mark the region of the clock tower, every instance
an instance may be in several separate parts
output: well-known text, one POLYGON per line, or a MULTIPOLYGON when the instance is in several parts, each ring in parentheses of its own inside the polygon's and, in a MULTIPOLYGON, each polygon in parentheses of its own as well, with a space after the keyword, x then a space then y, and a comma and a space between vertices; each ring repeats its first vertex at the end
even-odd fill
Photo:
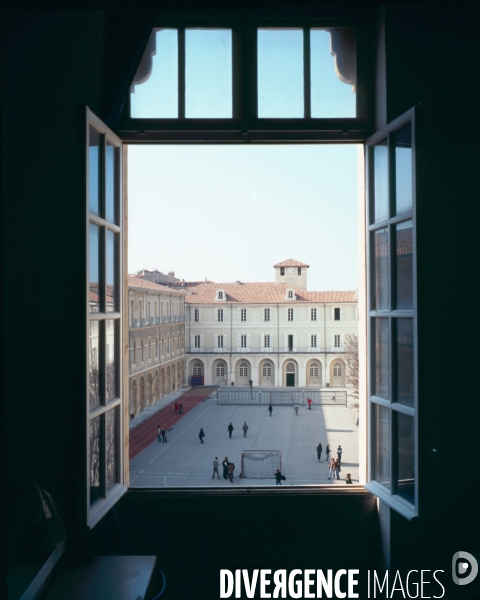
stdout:
POLYGON ((274 265, 276 272, 276 283, 282 283, 295 286, 306 291, 307 289, 307 271, 309 265, 293 259, 289 259, 274 265))

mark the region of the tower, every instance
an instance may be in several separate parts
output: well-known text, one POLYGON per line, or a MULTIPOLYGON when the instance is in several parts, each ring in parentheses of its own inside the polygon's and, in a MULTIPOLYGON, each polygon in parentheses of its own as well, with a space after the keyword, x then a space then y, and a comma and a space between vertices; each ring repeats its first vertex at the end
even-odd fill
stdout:
POLYGON ((307 271, 309 265, 298 261, 294 259, 289 259, 282 262, 275 264, 274 267, 276 271, 276 283, 283 283, 301 288, 306 291, 307 289, 307 271))

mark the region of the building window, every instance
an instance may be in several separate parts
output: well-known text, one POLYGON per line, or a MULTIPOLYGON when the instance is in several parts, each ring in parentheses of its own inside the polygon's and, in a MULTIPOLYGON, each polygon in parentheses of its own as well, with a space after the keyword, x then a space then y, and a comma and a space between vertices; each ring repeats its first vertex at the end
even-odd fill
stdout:
POLYGON ((311 348, 317 348, 317 336, 318 335, 315 334, 311 335, 311 348))
POLYGON ((292 308, 288 308, 287 315, 287 320, 289 321, 293 321, 294 319, 294 309, 292 308))
POLYGON ((270 320, 270 308, 265 308, 264 311, 264 320, 265 322, 269 322, 270 320))
POLYGON ((284 267, 281 267, 280 270, 280 275, 283 276, 285 275, 285 271, 284 267))
POLYGON ((223 363, 219 363, 216 367, 216 377, 224 377, 225 375, 225 364, 223 363))
POLYGON ((147 360, 150 360, 151 356, 150 355, 151 342, 151 338, 149 336, 148 340, 147 353, 147 360))
POLYGON ((170 335, 167 335, 167 354, 170 353, 170 335))
POLYGON ((247 336, 246 334, 242 334, 240 337, 240 344, 241 348, 247 348, 247 336))
POLYGON ((340 348, 341 346, 341 335, 339 334, 335 334, 334 337, 334 347, 336 348, 340 348))
POLYGON ((240 377, 248 377, 248 366, 246 363, 242 363, 240 366, 240 372, 239 370, 240 377))
POLYGON ((223 300, 223 291, 219 291, 218 294, 218 299, 223 300))
POLYGON ((199 322, 200 318, 199 320, 199 310, 200 309, 196 308, 194 310, 194 320, 195 322, 199 322))
POLYGON ((271 336, 268 334, 264 336, 264 347, 266 348, 270 348, 271 346, 271 336))
POLYGON ((298 267, 298 274, 300 277, 301 273, 301 267, 298 267))
POLYGON ((270 378, 272 377, 272 367, 271 363, 265 363, 263 366, 263 377, 270 378))
POLYGON ((217 347, 220 348, 224 348, 224 335, 218 335, 217 342, 217 347))
POLYGON ((294 296, 293 290, 289 290, 288 293, 288 298, 292 299, 294 296))
POLYGON ((295 365, 292 363, 288 363, 286 367, 286 372, 289 373, 295 373, 295 365))
POLYGON ((311 321, 317 321, 317 308, 311 308, 311 321))
POLYGON ((202 364, 200 363, 195 363, 193 367, 193 375, 202 375, 202 364))
POLYGON ((196 348, 200 348, 201 346, 201 336, 199 335, 195 335, 194 338, 194 347, 196 348))
POLYGON ((155 339, 155 356, 158 357, 158 335, 155 339))
POLYGON ((342 373, 342 368, 340 363, 336 363, 334 364, 333 373, 334 377, 341 377, 342 373))
POLYGON ((334 320, 336 321, 340 321, 341 319, 341 309, 336 307, 335 309, 334 307, 334 320))
POLYGON ((140 362, 143 362, 144 360, 144 342, 142 339, 141 344, 141 353, 140 358, 141 358, 140 362))
POLYGON ((311 378, 318 378, 319 374, 319 365, 315 363, 313 363, 310 367, 309 374, 311 378))
POLYGON ((223 322, 224 318, 224 313, 223 309, 218 309, 217 312, 217 319, 219 322, 223 322))
POLYGON ((239 319, 243 322, 246 322, 247 320, 247 310, 246 308, 242 308, 240 312, 241 314, 241 319, 239 319))
POLYGON ((136 343, 134 340, 133 345, 133 364, 137 363, 136 362, 136 343))

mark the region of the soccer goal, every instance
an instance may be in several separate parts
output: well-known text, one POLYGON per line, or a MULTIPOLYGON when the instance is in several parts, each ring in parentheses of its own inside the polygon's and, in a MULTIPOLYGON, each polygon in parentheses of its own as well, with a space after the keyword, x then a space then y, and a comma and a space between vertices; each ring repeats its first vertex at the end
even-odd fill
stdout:
POLYGON ((258 479, 271 479, 275 477, 275 472, 278 468, 281 472, 282 466, 282 452, 278 450, 246 450, 242 452, 241 459, 241 472, 243 478, 258 479))

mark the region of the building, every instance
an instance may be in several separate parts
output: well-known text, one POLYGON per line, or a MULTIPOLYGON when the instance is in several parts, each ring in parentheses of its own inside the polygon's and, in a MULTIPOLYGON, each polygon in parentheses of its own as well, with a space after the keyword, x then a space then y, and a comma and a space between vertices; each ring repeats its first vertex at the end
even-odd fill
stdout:
POLYGON ((185 292, 157 284, 136 275, 128 275, 129 339, 129 396, 130 414, 134 416, 150 405, 167 396, 172 392, 179 389, 186 384, 185 357, 185 292))
POLYGON ((203 375, 205 385, 223 382, 240 386, 248 385, 251 379, 254 386, 345 387, 344 339, 347 334, 357 334, 358 310, 356 291, 324 292, 307 292, 307 264, 290 259, 274 265, 275 281, 271 283, 249 283, 241 282, 218 284, 213 282, 203 283, 187 288, 187 370, 189 377, 203 375))

